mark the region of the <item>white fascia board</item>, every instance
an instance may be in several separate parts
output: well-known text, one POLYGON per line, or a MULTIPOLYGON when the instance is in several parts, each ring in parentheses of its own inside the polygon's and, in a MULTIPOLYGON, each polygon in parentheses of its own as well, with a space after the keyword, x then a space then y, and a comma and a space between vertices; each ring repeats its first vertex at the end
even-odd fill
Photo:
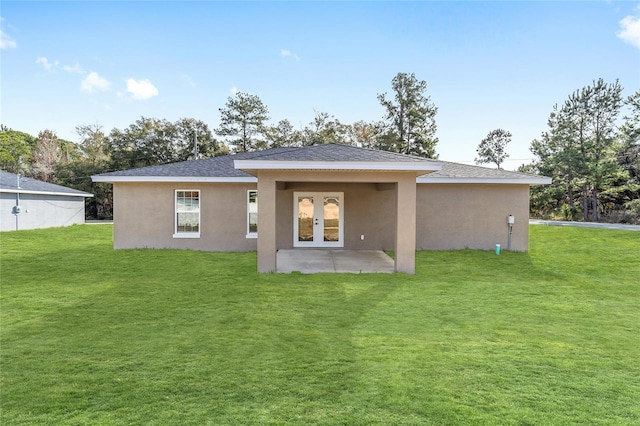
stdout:
POLYGON ((21 194, 42 195, 68 196, 75 197, 93 197, 93 194, 85 193, 69 193, 61 192, 39 191, 29 190, 17 189, 0 189, 0 192, 5 193, 21 194))
POLYGON ((127 182, 177 182, 200 183, 256 183, 258 178, 252 177, 205 177, 173 176, 102 176, 98 175, 91 177, 94 182, 104 182, 108 183, 127 182))
POLYGON ((351 161, 277 161, 255 160, 234 160, 234 165, 235 169, 248 170, 362 170, 391 171, 437 171, 441 169, 442 164, 438 162, 373 162, 351 161))
POLYGON ((551 178, 544 177, 534 178, 536 177, 528 178, 470 178, 440 177, 417 177, 417 184, 432 183, 436 183, 440 184, 445 183, 451 184, 455 183, 474 184, 506 184, 541 185, 551 184, 552 180, 551 178))

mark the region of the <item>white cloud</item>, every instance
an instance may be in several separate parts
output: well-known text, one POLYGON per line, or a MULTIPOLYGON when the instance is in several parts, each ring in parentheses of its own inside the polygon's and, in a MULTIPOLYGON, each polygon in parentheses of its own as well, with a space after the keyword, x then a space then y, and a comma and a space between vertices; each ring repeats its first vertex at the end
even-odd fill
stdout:
POLYGON ((80 65, 76 62, 73 66, 65 65, 61 68, 65 71, 71 73, 83 74, 86 72, 79 66, 80 65))
POLYGON ((236 94, 240 91, 239 90, 237 87, 234 86, 230 88, 230 90, 231 94, 235 95, 236 94))
POLYGON ((127 89, 125 90, 132 95, 133 99, 144 100, 158 95, 160 91, 147 79, 137 80, 130 78, 126 80, 127 89))
POLYGON ((45 57, 38 57, 35 62, 36 64, 40 64, 44 69, 48 71, 52 71, 54 67, 56 67, 59 65, 59 61, 49 62, 49 60, 45 57))
POLYGON ((640 49, 640 16, 634 16, 630 15, 622 19, 619 23, 621 28, 621 29, 616 35, 621 39, 626 42, 640 49))
POLYGON ((81 81, 81 90, 88 93, 93 93, 97 91, 106 91, 109 89, 110 85, 109 81, 100 76, 97 72, 91 72, 81 81))
POLYGON ((294 59, 297 61, 301 60, 300 59, 296 54, 290 51, 285 49, 281 49, 280 54, 281 57, 287 58, 289 57, 294 59))
POLYGON ((34 63, 41 65, 46 71, 53 72, 61 69, 66 72, 70 73, 79 74, 85 74, 87 71, 83 70, 77 62, 72 66, 66 65, 61 66, 58 60, 51 62, 48 58, 44 57, 38 57, 34 63))
POLYGON ((14 40, 6 34, 1 30, 0 31, 0 49, 6 49, 17 48, 17 44, 15 40, 14 40))

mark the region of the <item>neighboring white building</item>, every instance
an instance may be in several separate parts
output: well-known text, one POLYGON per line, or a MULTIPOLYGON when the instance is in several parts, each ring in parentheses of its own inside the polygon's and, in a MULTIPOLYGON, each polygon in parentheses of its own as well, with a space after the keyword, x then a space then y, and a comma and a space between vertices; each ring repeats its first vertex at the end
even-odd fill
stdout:
POLYGON ((85 197, 93 197, 93 195, 85 192, 2 171, 0 171, 0 231, 8 231, 54 227, 85 223, 85 197))

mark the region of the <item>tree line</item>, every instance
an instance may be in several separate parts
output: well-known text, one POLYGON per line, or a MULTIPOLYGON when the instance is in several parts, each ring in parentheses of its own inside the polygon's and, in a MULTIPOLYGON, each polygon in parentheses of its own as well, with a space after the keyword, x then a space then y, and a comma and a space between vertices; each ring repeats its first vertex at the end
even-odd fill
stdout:
POLYGON ((385 117, 379 121, 370 123, 361 121, 351 124, 344 123, 328 113, 316 111, 313 120, 299 131, 285 118, 271 125, 268 108, 257 95, 239 92, 228 98, 224 107, 220 109, 220 126, 212 130, 205 122, 191 118, 182 118, 175 122, 143 116, 125 129, 114 128, 107 134, 99 124, 80 125, 75 128, 78 139, 77 143, 58 138, 54 130, 44 129, 36 137, 2 126, 0 130, 0 169, 71 187, 94 194, 93 198, 87 199, 86 212, 88 218, 108 218, 112 216, 112 185, 92 182, 90 176, 106 172, 210 157, 277 147, 295 147, 329 143, 340 143, 436 158, 436 117, 437 109, 426 92, 426 82, 418 80, 413 73, 398 73, 391 82, 392 94, 379 94, 378 98, 387 111, 385 117))
POLYGON ((532 187, 531 208, 533 214, 542 217, 559 217, 566 220, 606 221, 628 223, 640 223, 640 90, 626 99, 622 98, 622 87, 618 81, 611 83, 599 79, 571 94, 562 105, 555 105, 548 119, 548 129, 542 133, 540 138, 532 141, 530 149, 536 160, 531 164, 520 167, 519 171, 539 173, 553 178, 553 183, 548 186, 532 187), (621 110, 626 104, 628 113, 621 117, 621 110))
MULTIPOLYGON (((87 201, 87 218, 109 218, 112 214, 112 185, 91 182, 90 176, 99 173, 278 147, 296 147, 327 143, 340 143, 437 159, 436 116, 438 110, 427 93, 427 83, 411 73, 399 73, 391 80, 391 92, 378 94, 377 99, 384 109, 385 115, 378 121, 346 124, 327 112, 316 111, 313 120, 301 129, 296 129, 287 118, 272 124, 268 108, 257 95, 239 92, 228 98, 224 107, 219 108, 220 126, 212 130, 202 121, 191 118, 182 118, 176 121, 142 117, 126 128, 105 132, 99 124, 76 126, 78 139, 75 143, 57 137, 53 130, 43 130, 36 136, 0 126, 0 169, 71 187, 95 194, 87 201)), ((548 121, 549 128, 530 145, 536 160, 520 167, 518 171, 542 174, 553 178, 552 185, 532 188, 531 209, 534 216, 598 221, 603 219, 627 222, 640 222, 640 180, 639 171, 640 97, 638 93, 625 100, 621 96, 622 88, 618 82, 609 84, 599 80, 572 94, 562 106, 554 106, 548 121), (630 111, 619 125, 620 112, 625 103, 630 111)), ((490 131, 478 146, 476 164, 494 164, 498 169, 508 156, 507 147, 513 134, 499 128, 490 131)))

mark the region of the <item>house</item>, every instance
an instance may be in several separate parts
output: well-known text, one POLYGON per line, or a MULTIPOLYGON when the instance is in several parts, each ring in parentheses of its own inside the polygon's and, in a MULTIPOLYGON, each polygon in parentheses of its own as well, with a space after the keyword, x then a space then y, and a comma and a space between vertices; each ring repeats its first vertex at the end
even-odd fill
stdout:
POLYGON ((281 249, 326 247, 353 250, 394 250, 396 271, 410 273, 415 272, 415 251, 470 248, 493 249, 496 243, 507 245, 508 233, 507 216, 512 215, 516 219, 512 229, 512 250, 527 251, 528 245, 529 185, 550 184, 549 178, 526 174, 496 170, 338 144, 328 144, 294 148, 280 148, 108 173, 91 177, 96 182, 111 182, 114 190, 114 248, 172 248, 217 251, 257 251, 258 272, 276 271, 277 251, 281 249))
POLYGON ((92 194, 3 171, 0 171, 0 231, 7 231, 65 226, 85 223, 85 197, 93 197, 92 194))

